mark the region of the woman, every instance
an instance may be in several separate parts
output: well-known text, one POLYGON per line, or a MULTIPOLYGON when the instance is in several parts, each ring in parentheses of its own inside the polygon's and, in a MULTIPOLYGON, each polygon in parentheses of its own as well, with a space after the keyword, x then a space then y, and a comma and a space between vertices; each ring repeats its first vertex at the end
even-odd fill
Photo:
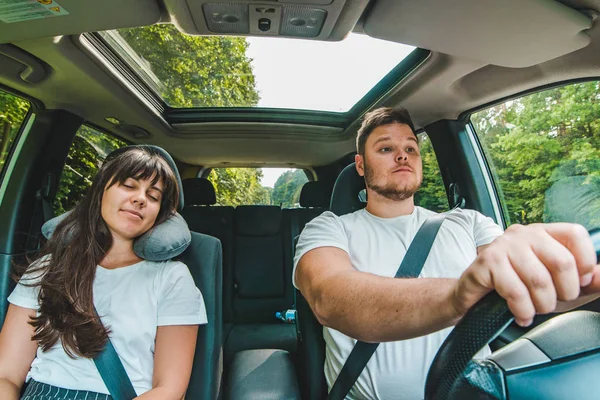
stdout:
POLYGON ((157 152, 141 147, 132 147, 108 157, 95 178, 89 191, 73 211, 62 221, 8 299, 10 304, 0 338, 0 399, 18 399, 25 379, 30 381, 22 398, 26 400, 53 398, 109 399, 108 391, 91 358, 99 354, 110 337, 140 400, 161 399, 181 399, 185 394, 191 371, 198 327, 207 322, 203 299, 185 265, 175 261, 155 262, 143 260, 134 253, 134 240, 172 215, 178 203, 179 189, 175 173, 157 152))

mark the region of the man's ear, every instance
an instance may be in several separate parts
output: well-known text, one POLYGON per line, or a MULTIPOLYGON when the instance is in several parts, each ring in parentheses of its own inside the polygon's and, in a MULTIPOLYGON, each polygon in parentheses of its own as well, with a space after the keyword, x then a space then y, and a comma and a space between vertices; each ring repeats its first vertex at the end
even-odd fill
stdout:
POLYGON ((364 176, 364 156, 360 155, 361 154, 356 154, 355 157, 355 163, 356 169, 358 173, 360 176, 364 176))

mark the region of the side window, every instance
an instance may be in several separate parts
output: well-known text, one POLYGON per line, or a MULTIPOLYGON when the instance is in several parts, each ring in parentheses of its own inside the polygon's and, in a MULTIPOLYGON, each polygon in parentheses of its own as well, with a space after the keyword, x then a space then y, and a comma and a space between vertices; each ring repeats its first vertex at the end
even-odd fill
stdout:
POLYGON ((419 138, 421 155, 423 166, 423 181, 419 190, 415 195, 415 204, 430 210, 440 212, 447 211, 449 207, 446 191, 444 186, 436 156, 433 149, 431 142, 426 133, 420 133, 419 138))
POLYGON ((215 188, 217 204, 229 206, 248 205, 280 205, 284 208, 290 208, 299 207, 299 200, 301 188, 308 180, 305 172, 300 169, 258 168, 213 168, 208 177, 215 188))
POLYGON ((490 166, 502 204, 507 225, 518 223, 525 224, 537 222, 573 222, 582 224, 588 229, 600 227, 600 85, 598 80, 550 89, 507 102, 473 114, 471 120, 490 166))
POLYGON ((64 167, 59 184, 58 191, 53 204, 54 215, 59 215, 71 209, 82 197, 91 185, 92 180, 106 156, 114 150, 128 144, 121 140, 103 133, 86 125, 82 125, 78 131, 69 150, 67 161, 64 167))
POLYGON ((12 145, 25 118, 30 108, 29 102, 4 91, 0 90, 0 176, 2 173, 12 145))

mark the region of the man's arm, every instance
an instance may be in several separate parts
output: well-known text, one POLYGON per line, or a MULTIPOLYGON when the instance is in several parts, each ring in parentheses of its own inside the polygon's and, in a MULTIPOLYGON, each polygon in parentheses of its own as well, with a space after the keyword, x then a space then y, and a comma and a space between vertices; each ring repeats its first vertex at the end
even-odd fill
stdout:
POLYGON ((368 342, 381 342, 402 340, 427 334, 455 324, 461 315, 454 309, 452 298, 457 279, 400 279, 384 277, 356 270, 351 264, 348 254, 337 247, 321 247, 308 252, 300 259, 296 271, 296 284, 307 300, 320 323, 340 331, 356 339, 368 342))
POLYGON ((296 270, 296 283, 321 323, 357 339, 374 342, 400 340, 424 335, 455 324, 471 307, 493 289, 506 299, 511 311, 520 325, 529 325, 536 313, 544 314, 557 310, 562 302, 585 301, 594 297, 580 298, 581 287, 585 287, 584 294, 600 293, 600 268, 596 263, 596 255, 587 231, 581 226, 570 224, 533 224, 528 226, 513 226, 488 246, 480 248, 477 258, 459 279, 400 279, 381 277, 358 271, 352 267, 347 253, 337 248, 325 247, 314 249, 302 256, 296 270))

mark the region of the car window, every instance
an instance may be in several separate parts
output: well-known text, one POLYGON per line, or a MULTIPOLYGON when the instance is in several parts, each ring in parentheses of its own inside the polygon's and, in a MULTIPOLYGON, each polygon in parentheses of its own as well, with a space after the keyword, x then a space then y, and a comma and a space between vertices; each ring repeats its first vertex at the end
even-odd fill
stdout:
POLYGON ((507 226, 514 223, 555 222, 559 221, 580 223, 589 229, 600 227, 600 85, 598 80, 564 86, 543 91, 503 103, 472 115, 471 120, 489 164, 502 205, 507 226))
POLYGON ((86 125, 82 125, 78 131, 69 150, 67 160, 61 175, 57 194, 53 203, 54 214, 59 215, 71 209, 81 198, 86 192, 91 185, 92 180, 106 156, 114 150, 128 144, 123 141, 86 125))
POLYGON ((440 212, 447 211, 449 207, 447 195, 435 153, 430 140, 426 133, 421 133, 419 136, 420 148, 423 166, 423 179, 422 184, 419 190, 415 195, 415 205, 417 205, 433 211, 440 212))
POLYGON ((299 198, 302 187, 308 180, 305 170, 299 169, 261 168, 213 168, 208 177, 215 188, 217 205, 235 206, 242 205, 279 205, 283 208, 294 208, 299 207, 299 198))
POLYGON ((29 102, 7 92, 0 90, 0 176, 2 173, 13 143, 20 129, 31 106, 29 102))

